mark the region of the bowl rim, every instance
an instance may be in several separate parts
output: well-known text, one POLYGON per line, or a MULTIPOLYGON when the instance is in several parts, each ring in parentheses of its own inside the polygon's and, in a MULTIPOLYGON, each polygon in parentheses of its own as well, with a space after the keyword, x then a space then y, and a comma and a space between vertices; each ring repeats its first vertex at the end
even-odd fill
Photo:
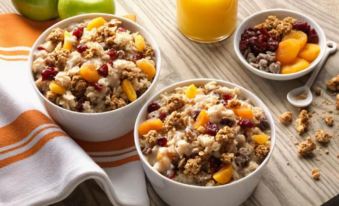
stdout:
POLYGON ((28 66, 28 70, 31 82, 35 90, 38 94, 40 98, 44 99, 46 102, 54 108, 77 115, 85 116, 108 115, 122 111, 136 105, 146 97, 151 91, 155 86, 158 80, 160 75, 161 65, 161 53, 160 48, 158 44, 155 40, 153 36, 142 26, 131 20, 127 18, 113 14, 101 13, 87 13, 73 16, 62 20, 48 27, 45 31, 41 33, 32 46, 29 53, 28 66), (40 92, 35 83, 34 76, 32 70, 33 59, 34 53, 39 44, 44 41, 43 37, 49 34, 51 30, 57 27, 62 27, 64 28, 70 25, 72 21, 79 23, 84 20, 97 17, 102 17, 106 19, 111 19, 115 18, 123 22, 121 23, 127 22, 132 25, 135 30, 139 32, 143 32, 146 40, 151 44, 153 44, 152 47, 155 52, 156 56, 155 63, 156 61, 156 73, 150 85, 146 91, 139 97, 134 101, 124 106, 117 109, 103 112, 90 113, 74 111, 66 109, 57 105, 49 100, 40 92))
POLYGON ((237 28, 235 33, 235 37, 233 40, 233 44, 235 52, 238 58, 243 65, 249 70, 259 76, 266 78, 278 80, 289 80, 298 78, 305 75, 314 69, 315 67, 320 61, 323 57, 325 53, 326 45, 326 36, 323 30, 317 22, 307 15, 297 11, 287 9, 279 8, 273 9, 266 9, 255 13, 245 18, 240 24, 237 28), (239 43, 241 35, 240 30, 249 21, 261 15, 268 13, 272 13, 273 12, 281 12, 288 13, 303 17, 308 23, 312 23, 314 25, 313 28, 317 31, 319 38, 323 43, 323 45, 318 44, 321 48, 320 52, 317 58, 311 62, 309 66, 305 69, 295 73, 287 74, 280 74, 269 73, 255 68, 249 64, 240 51, 239 47, 239 43))
POLYGON ((252 92, 237 84, 227 81, 219 79, 209 78, 197 78, 193 79, 190 79, 174 83, 162 89, 152 96, 143 106, 139 112, 135 122, 134 131, 134 141, 137 152, 142 162, 150 171, 161 179, 172 184, 189 189, 209 190, 214 189, 223 189, 232 187, 234 185, 240 184, 256 174, 260 171, 266 166, 268 162, 271 157, 275 147, 276 141, 276 130, 274 120, 272 115, 270 111, 263 101, 257 96, 252 92), (175 181, 161 174, 152 167, 143 154, 140 147, 139 140, 138 127, 141 121, 144 117, 148 105, 157 98, 163 93, 167 91, 173 91, 176 87, 181 86, 186 86, 193 83, 201 84, 205 84, 212 81, 214 81, 223 85, 238 88, 243 92, 247 94, 244 95, 258 104, 260 104, 260 108, 262 108, 269 122, 271 129, 271 147, 269 153, 261 164, 252 172, 248 175, 232 182, 224 185, 212 186, 204 186, 192 185, 175 181))

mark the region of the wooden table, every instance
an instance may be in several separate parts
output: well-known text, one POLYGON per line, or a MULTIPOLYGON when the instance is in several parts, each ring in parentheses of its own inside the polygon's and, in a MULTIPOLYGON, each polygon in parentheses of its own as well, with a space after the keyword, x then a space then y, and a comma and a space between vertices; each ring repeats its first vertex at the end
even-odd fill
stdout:
MULTIPOLYGON (((181 35, 176 26, 176 13, 175 0, 116 0, 118 14, 129 13, 137 14, 139 23, 145 27, 154 37, 160 46, 163 60, 159 88, 180 80, 201 77, 207 77, 227 80, 241 85, 257 94, 266 104, 270 109, 275 119, 282 113, 286 111, 291 111, 296 115, 298 111, 287 102, 285 96, 290 89, 302 85, 306 78, 285 82, 278 82, 266 80, 256 76, 243 68, 239 63, 233 49, 232 38, 216 44, 203 45, 192 42, 181 35)), ((310 131, 305 136, 314 134, 317 129, 322 128, 334 134, 334 138, 327 148, 318 147, 315 153, 315 157, 311 159, 302 159, 297 156, 295 142, 304 139, 297 134, 293 126, 285 127, 276 121, 277 135, 277 141, 275 150, 261 181, 254 194, 243 204, 247 206, 258 205, 319 205, 339 193, 339 158, 335 157, 339 154, 339 124, 338 111, 335 111, 334 96, 323 90, 321 96, 316 98, 310 109, 314 112, 311 122, 310 131), (326 127, 321 118, 332 111, 336 122, 333 128, 326 127), (321 170, 321 181, 314 181, 311 177, 311 170, 315 166, 321 170)), ((239 0, 238 22, 254 12, 270 8, 285 8, 306 13, 317 21, 325 31, 327 38, 339 42, 338 28, 339 16, 339 0, 321 0, 303 1, 287 0, 283 1, 275 0, 239 0)), ((111 205, 95 181, 87 181, 79 186, 67 199, 54 205, 111 205)), ((329 59, 325 68, 319 76, 316 85, 324 89, 326 80, 339 73, 339 52, 329 59)), ((1 0, 0 9, 2 13, 15 11, 8 0, 1 0)), ((148 184, 149 194, 153 205, 163 205, 163 203, 148 184)))

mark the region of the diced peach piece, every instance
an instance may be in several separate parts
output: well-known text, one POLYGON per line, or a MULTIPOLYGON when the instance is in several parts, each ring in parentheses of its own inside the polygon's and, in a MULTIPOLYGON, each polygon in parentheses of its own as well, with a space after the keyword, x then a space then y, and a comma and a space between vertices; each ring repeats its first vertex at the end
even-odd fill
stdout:
POLYGON ((137 67, 138 67, 146 74, 148 79, 150 80, 155 76, 156 72, 155 66, 154 65, 150 60, 146 59, 141 59, 136 62, 137 67))
POLYGON ((297 58, 292 64, 286 65, 282 67, 281 72, 283 74, 289 74, 298 72, 305 69, 309 66, 309 62, 303 59, 299 58, 297 58))
POLYGON ((93 19, 88 23, 87 28, 88 30, 92 30, 94 28, 98 28, 106 23, 106 20, 102 17, 98 17, 93 19))
POLYGON ((138 34, 134 37, 135 48, 136 46, 137 51, 141 52, 145 49, 146 45, 145 41, 142 35, 138 34))
POLYGON ((252 119, 254 116, 252 109, 248 107, 240 107, 236 108, 233 110, 236 115, 242 118, 247 119, 252 119))
POLYGON ((64 34, 63 50, 64 49, 70 51, 72 50, 73 46, 71 39, 70 41, 71 35, 68 31, 65 31, 64 34))
POLYGON ((276 59, 282 63, 283 65, 286 64, 292 63, 297 57, 298 54, 300 50, 300 44, 298 40, 294 39, 287 39, 280 42, 278 48, 276 52, 276 59))
POLYGON ((61 95, 65 93, 66 89, 65 91, 65 88, 58 84, 54 81, 52 81, 51 83, 50 81, 49 87, 50 91, 54 92, 53 93, 61 95))
POLYGON ((129 80, 125 79, 124 81, 123 79, 122 85, 122 89, 127 96, 128 99, 132 102, 136 100, 137 99, 137 95, 135 90, 132 84, 129 80))
POLYGON ((320 46, 317 44, 308 43, 300 52, 299 55, 299 57, 308 61, 309 62, 311 62, 315 60, 318 56, 320 52, 320 46))
POLYGON ((232 180, 233 174, 233 168, 231 164, 228 165, 223 167, 220 170, 213 174, 213 178, 216 182, 220 184, 224 184, 228 183, 232 180))
POLYGON ((284 36, 283 40, 290 39, 294 39, 298 41, 300 45, 300 48, 302 48, 306 45, 308 38, 307 39, 307 34, 299 30, 291 30, 289 33, 284 36))
POLYGON ((142 135, 147 134, 150 130, 154 130, 158 131, 162 129, 163 129, 164 125, 162 121, 159 119, 150 119, 148 120, 147 120, 141 123, 138 128, 139 135, 142 135))
POLYGON ((93 83, 98 81, 100 77, 96 69, 96 66, 93 64, 85 64, 81 66, 80 71, 79 73, 82 78, 89 82, 93 83))
POLYGON ((202 127, 206 125, 208 123, 209 119, 208 114, 206 110, 201 110, 198 116, 194 125, 195 130, 196 129, 202 126, 202 127))
POLYGON ((267 144, 269 138, 266 134, 262 133, 263 134, 252 135, 252 139, 255 143, 260 144, 267 144))
POLYGON ((127 14, 123 16, 123 17, 135 22, 136 22, 136 18, 137 18, 135 14, 127 14))
POLYGON ((188 86, 185 92, 186 96, 191 99, 195 97, 198 91, 197 87, 193 84, 192 84, 188 86))

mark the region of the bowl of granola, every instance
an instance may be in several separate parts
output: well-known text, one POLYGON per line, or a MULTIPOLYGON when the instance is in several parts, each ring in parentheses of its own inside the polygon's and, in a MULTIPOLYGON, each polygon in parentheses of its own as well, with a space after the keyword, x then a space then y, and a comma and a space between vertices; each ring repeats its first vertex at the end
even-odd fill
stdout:
POLYGON ((307 74, 313 70, 322 58, 326 58, 325 52, 327 45, 325 34, 319 25, 311 18, 303 14, 293 11, 282 9, 271 9, 258 12, 246 18, 237 29, 234 40, 234 49, 241 63, 249 70, 257 75, 268 79, 277 80, 289 80, 298 78, 307 74))
POLYGON ((125 18, 108 14, 95 13, 81 15, 63 20, 55 24, 42 33, 34 44, 30 53, 29 64, 29 71, 33 85, 51 117, 65 129, 72 137, 90 141, 103 141, 122 136, 132 130, 138 112, 155 86, 160 70, 160 51, 152 36, 141 26, 125 18))
POLYGON ((265 167, 272 153, 275 143, 275 131, 274 122, 269 110, 259 98, 247 90, 235 84, 220 80, 206 79, 195 79, 176 83, 164 89, 148 100, 141 110, 137 118, 134 131, 135 144, 145 172, 152 185, 160 196, 164 200, 170 205, 210 205, 213 201, 213 205, 239 205, 249 197, 258 183, 265 167))

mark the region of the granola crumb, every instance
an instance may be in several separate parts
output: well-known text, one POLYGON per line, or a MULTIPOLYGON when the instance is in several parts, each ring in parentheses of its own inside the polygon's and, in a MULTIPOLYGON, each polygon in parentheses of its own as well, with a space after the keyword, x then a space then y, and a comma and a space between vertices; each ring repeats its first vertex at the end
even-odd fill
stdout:
POLYGON ((301 135, 305 133, 308 129, 309 123, 310 115, 307 110, 303 109, 300 112, 296 121, 296 123, 295 127, 299 135, 301 135))
POLYGON ((287 125, 291 124, 292 120, 293 120, 292 113, 288 111, 289 112, 285 112, 280 115, 279 118, 280 123, 285 124, 283 125, 287 125))
POLYGON ((325 150, 325 154, 328 155, 329 155, 329 150, 325 150))
POLYGON ((290 166, 290 163, 288 162, 285 164, 288 166, 290 166))
POLYGON ((266 157, 270 150, 270 148, 266 145, 258 145, 255 149, 255 155, 261 160, 262 160, 266 157))
POLYGON ((231 164, 234 159, 234 153, 223 153, 221 156, 220 160, 225 164, 231 164))
POLYGON ((330 127, 332 127, 334 124, 334 120, 332 116, 326 116, 324 117, 323 118, 323 119, 326 125, 330 127))
POLYGON ((315 86, 313 90, 316 96, 320 96, 321 94, 321 88, 317 86, 316 88, 315 86))
POLYGON ((311 175, 314 180, 320 180, 320 170, 317 168, 313 168, 311 172, 311 175))
POLYGON ((334 77, 327 81, 327 89, 334 92, 338 92, 339 90, 339 74, 335 76, 334 77))
POLYGON ((332 135, 328 134, 328 133, 321 129, 320 129, 316 131, 315 137, 316 141, 322 144, 326 144, 329 143, 332 137, 332 135))
POLYGON ((178 95, 174 95, 168 100, 167 107, 169 108, 167 108, 169 112, 170 113, 183 107, 185 104, 184 100, 178 95))
POLYGON ((184 170, 184 174, 190 174, 194 175, 198 174, 201 168, 201 163, 202 159, 198 156, 194 157, 196 158, 192 158, 187 161, 184 167, 185 168, 184 170))
POLYGON ((302 141, 298 144, 298 152, 301 156, 306 157, 311 155, 313 151, 314 150, 316 149, 316 145, 309 136, 306 140, 302 141))
POLYGON ((219 142, 220 143, 226 143, 224 144, 232 143, 235 138, 236 134, 236 133, 233 128, 229 127, 230 126, 226 126, 224 127, 218 131, 218 132, 215 137, 215 140, 219 142))
POLYGON ((336 157, 339 159, 339 152, 336 157))
POLYGON ((339 110, 339 94, 337 94, 336 97, 336 109, 339 110))

